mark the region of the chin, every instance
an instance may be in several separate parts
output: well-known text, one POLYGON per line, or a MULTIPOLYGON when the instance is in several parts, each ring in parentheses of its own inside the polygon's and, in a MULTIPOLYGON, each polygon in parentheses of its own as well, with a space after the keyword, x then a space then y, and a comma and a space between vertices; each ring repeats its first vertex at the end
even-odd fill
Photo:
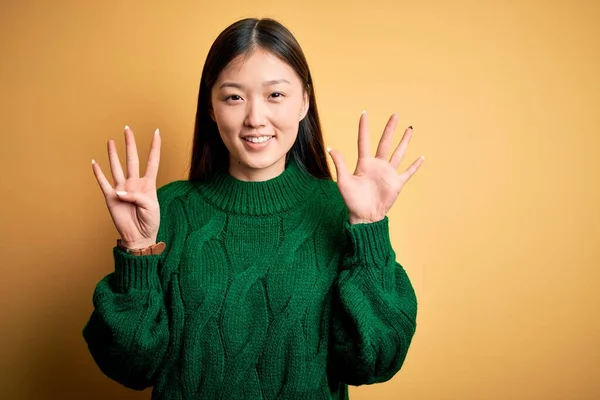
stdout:
POLYGON ((284 165, 286 156, 286 153, 278 154, 271 153, 257 154, 251 154, 244 152, 234 159, 238 169, 258 172, 261 170, 267 170, 275 167, 279 165, 284 165))
POLYGON ((242 165, 248 168, 257 170, 266 169, 270 168, 279 163, 282 158, 285 159, 285 154, 281 157, 274 156, 266 157, 245 157, 241 162, 242 165))

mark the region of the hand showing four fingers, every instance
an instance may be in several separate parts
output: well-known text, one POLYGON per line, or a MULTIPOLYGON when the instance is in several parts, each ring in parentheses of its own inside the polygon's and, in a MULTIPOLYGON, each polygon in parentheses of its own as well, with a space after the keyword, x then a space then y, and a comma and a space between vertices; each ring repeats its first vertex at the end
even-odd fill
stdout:
POLYGON ((155 132, 151 145, 145 175, 140 178, 139 171, 139 160, 134 135, 130 128, 125 127, 126 158, 127 175, 124 174, 117 152, 115 143, 112 139, 108 141, 107 147, 114 187, 109 182, 96 162, 92 160, 92 168, 103 194, 113 222, 121 237, 124 246, 130 248, 145 248, 155 243, 160 223, 160 213, 157 192, 156 181, 160 158, 160 151, 161 141, 158 128, 155 132))

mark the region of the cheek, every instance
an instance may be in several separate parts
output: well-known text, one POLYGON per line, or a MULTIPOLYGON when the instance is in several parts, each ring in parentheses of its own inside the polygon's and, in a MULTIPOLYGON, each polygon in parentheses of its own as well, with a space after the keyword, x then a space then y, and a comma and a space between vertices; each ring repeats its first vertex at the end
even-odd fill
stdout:
POLYGON ((275 113, 274 124, 282 130, 297 130, 299 123, 299 107, 293 106, 289 107, 282 107, 275 113))
POLYGON ((234 109, 230 108, 222 108, 216 107, 214 110, 216 122, 221 135, 225 136, 229 136, 239 131, 239 127, 243 121, 237 114, 234 109))

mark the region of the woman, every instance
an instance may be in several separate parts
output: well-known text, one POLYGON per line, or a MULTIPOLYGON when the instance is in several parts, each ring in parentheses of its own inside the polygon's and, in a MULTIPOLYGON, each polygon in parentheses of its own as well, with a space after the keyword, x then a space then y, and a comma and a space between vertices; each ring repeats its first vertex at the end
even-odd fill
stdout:
POLYGON ((390 117, 374 158, 370 155, 366 113, 359 122, 359 162, 353 175, 338 152, 330 151, 338 176, 337 185, 332 179, 327 164, 311 75, 300 46, 286 28, 272 19, 245 19, 232 24, 219 35, 208 54, 201 79, 189 179, 173 182, 155 190, 161 141, 158 129, 153 137, 145 176, 139 177, 137 151, 132 131, 126 126, 127 176, 122 170, 113 140, 107 144, 114 186, 109 183, 96 162, 91 164, 121 238, 113 250, 116 269, 99 282, 93 297, 94 310, 82 333, 99 368, 109 377, 134 390, 153 386, 153 399, 347 399, 347 386, 387 381, 401 368, 414 333, 417 306, 414 291, 404 269, 397 263, 389 238, 387 213, 407 180, 416 172, 423 160, 418 158, 403 174, 396 173, 413 131, 407 128, 400 144, 387 161, 398 116, 390 117))

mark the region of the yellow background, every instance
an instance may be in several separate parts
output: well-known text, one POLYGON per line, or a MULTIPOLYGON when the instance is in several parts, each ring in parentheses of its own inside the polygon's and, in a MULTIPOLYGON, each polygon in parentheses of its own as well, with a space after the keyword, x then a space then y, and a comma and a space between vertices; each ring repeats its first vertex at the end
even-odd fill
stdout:
POLYGON ((342 151, 350 165, 356 160, 357 121, 362 108, 370 113, 373 151, 388 116, 398 110, 402 127, 413 124, 415 132, 405 164, 424 153, 425 164, 403 192, 390 214, 393 243, 417 290, 420 305, 417 333, 403 369, 390 383, 351 389, 352 399, 600 399, 599 293, 600 269, 600 159, 600 1, 323 1, 58 1, 2 1, 0 10, 0 174, 1 265, 0 286, 0 397, 4 399, 149 399, 149 393, 133 393, 102 376, 89 355, 80 332, 91 311, 91 295, 98 280, 111 270, 116 233, 90 168, 92 157, 107 171, 106 139, 115 137, 123 157, 123 125, 128 124, 135 130, 143 162, 155 127, 162 129, 163 147, 159 186, 187 175, 199 78, 208 48, 219 32, 235 20, 247 16, 274 17, 290 28, 302 45, 312 69, 327 145, 342 151))

